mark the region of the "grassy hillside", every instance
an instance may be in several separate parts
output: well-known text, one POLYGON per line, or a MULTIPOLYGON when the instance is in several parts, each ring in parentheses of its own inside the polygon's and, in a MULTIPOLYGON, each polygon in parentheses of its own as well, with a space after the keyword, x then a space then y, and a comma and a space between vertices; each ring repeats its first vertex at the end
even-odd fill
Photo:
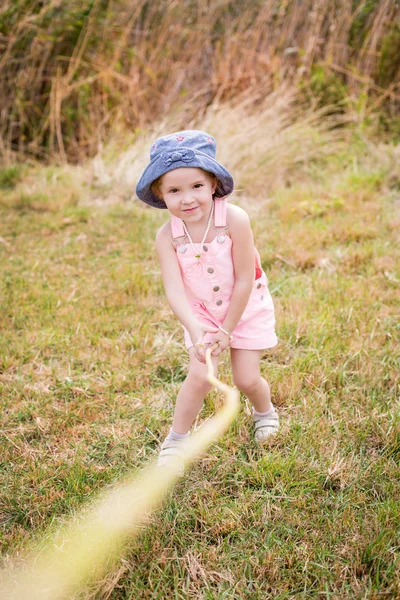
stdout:
MULTIPOLYGON (((260 450, 253 441, 247 402, 234 426, 175 489, 113 570, 78 598, 219 599, 313 598, 358 599, 394 598, 400 596, 399 549, 399 355, 398 294, 399 280, 399 147, 373 139, 354 118, 351 126, 318 111, 293 114, 292 97, 280 92, 251 113, 244 105, 213 107, 195 125, 209 129, 219 141, 219 157, 235 174, 238 190, 233 200, 250 212, 256 241, 276 304, 279 347, 265 354, 262 367, 282 416, 282 431, 270 445, 260 450)), ((1 320, 0 341, 1 467, 0 506, 3 561, 7 567, 51 525, 54 529, 98 490, 152 460, 170 423, 176 394, 184 378, 187 361, 180 327, 165 303, 154 247, 154 234, 167 215, 141 205, 133 198, 133 187, 153 135, 174 126, 171 121, 131 143, 109 145, 95 160, 80 167, 11 168, 0 171, 0 252, 1 320)), ((217 395, 211 392, 198 421, 198 427, 220 404, 217 395)), ((230 381, 229 363, 226 356, 220 370, 221 378, 230 381)))

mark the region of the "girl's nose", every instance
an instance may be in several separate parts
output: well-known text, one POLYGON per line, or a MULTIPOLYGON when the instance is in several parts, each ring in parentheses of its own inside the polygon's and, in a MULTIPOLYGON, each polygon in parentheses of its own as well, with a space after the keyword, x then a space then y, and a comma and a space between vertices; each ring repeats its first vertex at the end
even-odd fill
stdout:
POLYGON ((191 204, 193 201, 192 195, 189 193, 184 193, 182 197, 182 203, 185 204, 191 204))

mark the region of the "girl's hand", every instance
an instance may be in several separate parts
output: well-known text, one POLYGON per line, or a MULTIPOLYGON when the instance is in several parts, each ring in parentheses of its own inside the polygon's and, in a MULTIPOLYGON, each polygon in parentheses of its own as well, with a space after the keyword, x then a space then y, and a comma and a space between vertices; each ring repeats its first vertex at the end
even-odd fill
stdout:
POLYGON ((204 338, 206 333, 211 333, 218 334, 219 332, 218 328, 207 326, 197 321, 189 332, 190 337, 192 342, 194 346, 194 353, 196 357, 200 362, 205 363, 205 355, 206 351, 210 344, 204 344, 204 338))
POLYGON ((212 347, 215 343, 219 346, 212 351, 212 355, 217 356, 219 356, 229 345, 232 338, 232 336, 223 332, 219 330, 218 329, 218 333, 214 336, 214 339, 212 343, 212 347))

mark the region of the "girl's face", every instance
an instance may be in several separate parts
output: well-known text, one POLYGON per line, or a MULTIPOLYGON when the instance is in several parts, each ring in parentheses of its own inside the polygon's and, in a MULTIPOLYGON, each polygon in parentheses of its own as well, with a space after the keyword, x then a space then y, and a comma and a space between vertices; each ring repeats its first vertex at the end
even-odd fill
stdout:
POLYGON ((161 179, 160 191, 162 198, 171 214, 180 218, 185 221, 196 223, 207 221, 211 208, 213 196, 216 186, 216 181, 206 172, 199 168, 187 167, 183 167, 171 171, 163 175, 161 179))

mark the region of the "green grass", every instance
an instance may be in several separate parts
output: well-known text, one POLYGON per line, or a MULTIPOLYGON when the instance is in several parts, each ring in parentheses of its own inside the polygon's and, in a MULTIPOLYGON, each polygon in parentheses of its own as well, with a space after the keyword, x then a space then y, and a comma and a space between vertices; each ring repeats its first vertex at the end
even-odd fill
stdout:
MULTIPOLYGON (((100 582, 95 583, 78 598, 147 599, 185 599, 395 598, 400 594, 399 577, 399 312, 398 291, 400 276, 398 179, 392 166, 393 147, 356 143, 322 164, 315 163, 288 186, 281 184, 272 189, 269 198, 240 195, 235 200, 250 209, 256 240, 276 304, 279 346, 264 356, 262 367, 282 417, 282 431, 268 447, 260 450, 253 441, 246 405, 231 430, 208 453, 168 497, 142 534, 128 547, 119 564, 100 582)), ((49 527, 56 527, 100 489, 152 460, 171 420, 175 398, 188 364, 180 327, 166 306, 152 239, 166 215, 123 198, 109 202, 113 190, 96 188, 72 169, 66 172, 53 168, 27 172, 20 182, 10 175, 0 197, 0 251, 1 315, 0 354, 1 453, 0 540, 5 564, 36 542, 49 527)), ((199 422, 219 407, 220 400, 211 392, 199 422)), ((220 370, 222 379, 231 380, 226 358, 220 370)))
POLYGON ((23 167, 20 165, 14 165, 7 167, 0 167, 0 189, 13 189, 22 178, 23 174, 23 167))

